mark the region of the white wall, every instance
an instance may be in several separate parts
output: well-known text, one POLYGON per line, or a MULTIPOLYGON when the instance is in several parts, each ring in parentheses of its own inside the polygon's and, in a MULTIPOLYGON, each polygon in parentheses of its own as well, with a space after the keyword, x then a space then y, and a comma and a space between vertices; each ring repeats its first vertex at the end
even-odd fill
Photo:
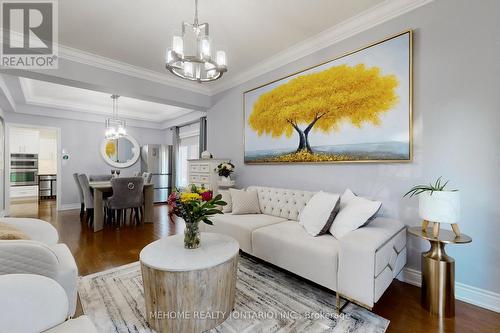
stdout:
MULTIPOLYGON (((237 166, 236 178, 239 186, 255 184, 293 188, 341 192, 348 187, 361 195, 383 200, 382 215, 398 218, 408 225, 419 225, 416 199, 401 199, 403 195, 412 185, 433 180, 440 176, 451 180, 451 184, 462 191, 462 221, 460 225, 463 232, 472 236, 473 242, 467 245, 447 246, 448 253, 456 259, 456 281, 469 285, 500 293, 500 204, 500 156, 499 152, 500 132, 497 128, 500 123, 500 73, 498 25, 499 1, 439 0, 279 69, 261 76, 217 96, 214 105, 208 112, 208 149, 220 158, 231 158, 237 166), (243 165, 243 125, 242 92, 294 72, 336 57, 402 31, 414 28, 414 159, 413 163, 376 164, 278 165, 243 165)), ((408 266, 419 270, 420 252, 428 248, 427 244, 409 237, 408 266)))
MULTIPOLYGON (((21 114, 9 112, 4 114, 6 123, 10 123, 61 128, 61 148, 70 154, 70 159, 66 161, 62 161, 62 169, 58 181, 60 181, 62 190, 61 201, 62 208, 72 204, 79 203, 79 199, 76 186, 73 177, 73 173, 102 174, 109 174, 112 167, 105 163, 100 154, 100 145, 104 135, 104 123, 88 122, 83 119, 81 121, 21 114)), ((136 139, 141 146, 145 144, 165 143, 167 139, 165 130, 156 130, 144 128, 128 127, 127 132, 136 139)), ((122 170, 122 175, 132 175, 134 171, 140 171, 140 160, 132 166, 122 170)))

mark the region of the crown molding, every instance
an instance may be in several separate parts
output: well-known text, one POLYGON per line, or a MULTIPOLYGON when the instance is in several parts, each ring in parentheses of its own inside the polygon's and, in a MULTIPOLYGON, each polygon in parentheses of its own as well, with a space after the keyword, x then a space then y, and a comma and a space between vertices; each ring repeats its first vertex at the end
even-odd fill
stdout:
POLYGON ((161 73, 108 58, 77 49, 59 44, 59 57, 71 61, 126 75, 146 80, 155 82, 169 86, 183 89, 209 96, 213 95, 210 88, 197 83, 191 83, 172 76, 168 73, 162 74, 161 73))
POLYGON ((316 35, 298 43, 280 52, 233 76, 214 84, 211 88, 212 94, 217 94, 241 84, 297 60, 321 50, 392 19, 434 1, 435 0, 387 0, 379 4, 328 29, 323 31, 316 35))
MULTIPOLYGON (((166 70, 165 74, 116 60, 73 48, 57 43, 56 48, 58 51, 58 58, 67 60, 126 75, 129 76, 154 82, 177 88, 179 88, 208 96, 212 95, 210 88, 199 84, 181 80, 172 76, 166 70)), ((19 42, 23 42, 24 38, 22 34, 13 30, 10 37, 19 42)), ((3 35, 4 30, 0 27, 0 35, 3 35)))

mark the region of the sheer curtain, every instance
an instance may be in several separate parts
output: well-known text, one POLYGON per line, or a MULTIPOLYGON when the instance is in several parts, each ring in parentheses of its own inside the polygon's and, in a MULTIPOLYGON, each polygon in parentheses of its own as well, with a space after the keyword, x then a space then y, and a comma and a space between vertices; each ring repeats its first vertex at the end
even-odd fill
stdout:
POLYGON ((199 158, 200 154, 199 146, 200 142, 200 124, 197 122, 192 124, 180 127, 178 130, 178 142, 176 168, 176 187, 181 188, 185 187, 189 184, 188 173, 188 165, 187 163, 188 159, 195 159, 199 158))

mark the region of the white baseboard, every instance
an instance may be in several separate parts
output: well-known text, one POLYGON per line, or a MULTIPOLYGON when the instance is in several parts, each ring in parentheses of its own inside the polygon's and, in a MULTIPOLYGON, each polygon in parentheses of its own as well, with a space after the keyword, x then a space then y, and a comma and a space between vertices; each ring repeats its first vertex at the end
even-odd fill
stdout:
POLYGON ((80 209, 81 205, 80 203, 72 203, 70 204, 63 204, 59 205, 58 209, 59 211, 70 210, 80 209))
MULTIPOLYGON (((455 295, 456 299, 481 307, 493 311, 500 313, 500 294, 475 287, 458 282, 455 282, 455 295)), ((405 267, 397 277, 398 280, 419 287, 421 286, 421 272, 417 270, 405 267)))

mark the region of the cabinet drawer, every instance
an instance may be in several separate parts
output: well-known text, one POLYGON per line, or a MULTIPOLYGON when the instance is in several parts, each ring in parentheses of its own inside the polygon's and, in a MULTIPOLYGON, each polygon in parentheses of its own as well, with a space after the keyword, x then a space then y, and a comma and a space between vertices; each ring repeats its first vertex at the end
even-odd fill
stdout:
POLYGON ((200 164, 199 167, 199 171, 204 172, 208 172, 210 171, 210 167, 209 164, 200 164))
POLYGON ((12 198, 23 197, 34 197, 38 196, 38 186, 15 186, 10 188, 10 195, 12 198))
POLYGON ((190 171, 193 172, 199 172, 200 170, 200 165, 198 164, 190 164, 190 171))
POLYGON ((194 185, 196 185, 198 187, 202 187, 202 186, 206 189, 210 190, 211 188, 211 186, 210 185, 205 183, 200 182, 198 183, 194 183, 194 185))
POLYGON ((199 178, 199 180, 201 183, 208 184, 210 180, 209 176, 200 175, 199 178))
POLYGON ((200 182, 200 176, 198 175, 190 175, 189 180, 190 183, 196 183, 200 182))

